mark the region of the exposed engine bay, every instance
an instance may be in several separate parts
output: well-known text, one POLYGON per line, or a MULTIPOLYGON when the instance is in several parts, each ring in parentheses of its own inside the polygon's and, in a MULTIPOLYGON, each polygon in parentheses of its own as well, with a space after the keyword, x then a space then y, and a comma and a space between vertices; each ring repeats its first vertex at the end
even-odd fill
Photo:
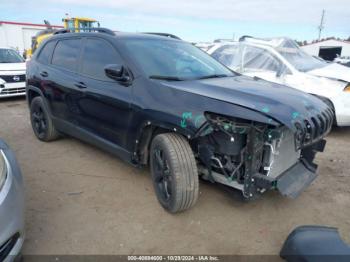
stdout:
POLYGON ((326 142, 322 138, 305 148, 297 146, 299 137, 291 130, 283 126, 277 127, 251 121, 210 114, 206 115, 207 121, 198 132, 194 145, 197 149, 197 157, 199 161, 200 173, 203 179, 222 184, 241 190, 245 198, 253 198, 269 189, 278 189, 282 195, 294 198, 300 194, 316 177, 316 171, 317 165, 312 163, 316 152, 323 151, 326 142))

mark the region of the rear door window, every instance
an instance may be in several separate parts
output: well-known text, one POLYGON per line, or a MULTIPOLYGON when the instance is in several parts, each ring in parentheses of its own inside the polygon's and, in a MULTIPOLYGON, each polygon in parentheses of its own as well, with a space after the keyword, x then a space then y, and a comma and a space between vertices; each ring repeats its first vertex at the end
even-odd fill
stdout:
POLYGON ((81 39, 65 39, 67 40, 62 40, 58 42, 54 51, 52 59, 52 64, 65 69, 73 72, 77 71, 78 66, 78 62, 80 53, 81 39))
POLYGON ((44 46, 40 53, 38 57, 38 61, 44 64, 48 64, 51 62, 49 61, 54 48, 56 42, 54 41, 50 41, 44 46))
POLYGON ((92 38, 88 38, 85 43, 82 56, 81 69, 82 74, 95 79, 107 81, 113 81, 105 75, 104 69, 106 65, 113 64, 121 64, 122 60, 120 56, 112 45, 106 41, 102 39, 92 38))

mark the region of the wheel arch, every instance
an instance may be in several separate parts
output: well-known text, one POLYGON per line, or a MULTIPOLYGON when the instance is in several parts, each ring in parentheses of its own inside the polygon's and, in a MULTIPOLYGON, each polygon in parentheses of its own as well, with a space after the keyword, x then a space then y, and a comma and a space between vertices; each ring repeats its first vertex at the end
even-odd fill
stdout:
POLYGON ((137 160, 138 164, 143 165, 147 165, 149 161, 149 154, 150 148, 153 138, 157 135, 164 133, 175 133, 181 135, 188 140, 194 135, 186 129, 174 127, 170 125, 163 123, 152 123, 148 122, 145 126, 142 127, 137 140, 136 141, 135 149, 134 151, 137 156, 137 160))
POLYGON ((52 116, 50 108, 46 99, 46 98, 43 93, 39 88, 32 86, 27 86, 26 90, 28 106, 30 106, 31 103, 34 98, 39 96, 42 97, 44 104, 45 108, 51 116, 52 116))

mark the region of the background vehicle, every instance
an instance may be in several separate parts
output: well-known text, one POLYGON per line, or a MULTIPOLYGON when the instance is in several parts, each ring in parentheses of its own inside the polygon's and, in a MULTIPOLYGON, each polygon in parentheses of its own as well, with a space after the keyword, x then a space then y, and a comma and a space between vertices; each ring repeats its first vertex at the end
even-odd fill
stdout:
POLYGON ((329 131, 333 120, 332 111, 327 105, 315 97, 293 89, 261 80, 237 75, 191 44, 172 38, 148 34, 136 34, 116 33, 100 28, 95 33, 61 34, 53 36, 41 46, 27 66, 27 95, 33 131, 39 140, 48 141, 56 140, 62 132, 100 147, 136 165, 150 165, 154 187, 160 204, 170 212, 182 211, 194 205, 198 197, 198 176, 240 190, 246 199, 253 199, 268 189, 278 189, 282 194, 293 198, 297 196, 315 179, 317 166, 312 162, 316 152, 323 151, 325 144, 323 138, 329 131))
POLYGON ((25 95, 25 72, 26 68, 24 60, 14 49, 3 47, 2 49, 0 46, 0 98, 5 97, 9 97, 16 96, 25 95))
POLYGON ((328 104, 335 109, 336 123, 339 126, 350 126, 350 69, 341 65, 333 63, 326 63, 307 54, 302 50, 298 46, 294 41, 286 38, 268 39, 257 39, 246 37, 239 42, 233 43, 225 43, 217 44, 208 51, 213 57, 225 65, 238 72, 248 76, 257 77, 273 82, 289 86, 317 96, 324 100, 328 104))
POLYGON ((0 226, 0 261, 13 261, 16 256, 20 253, 24 240, 24 196, 22 175, 16 160, 14 154, 4 141, 0 138, 0 226))

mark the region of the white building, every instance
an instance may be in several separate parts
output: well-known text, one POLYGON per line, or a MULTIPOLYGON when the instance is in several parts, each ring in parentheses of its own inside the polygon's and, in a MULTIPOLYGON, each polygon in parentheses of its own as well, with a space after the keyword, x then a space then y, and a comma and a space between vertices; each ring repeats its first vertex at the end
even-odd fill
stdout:
POLYGON ((330 39, 332 40, 327 40, 315 43, 308 44, 302 47, 303 50, 311 55, 316 56, 318 56, 328 61, 332 61, 338 56, 350 56, 350 43, 349 41, 345 41, 330 39))
MULTIPOLYGON (((11 47, 16 49, 22 54, 25 49, 31 48, 31 38, 38 32, 44 29, 46 29, 46 25, 42 24, 23 23, 19 22, 0 21, 0 47, 11 47)), ((51 26, 57 29, 63 28, 63 26, 51 26)))

